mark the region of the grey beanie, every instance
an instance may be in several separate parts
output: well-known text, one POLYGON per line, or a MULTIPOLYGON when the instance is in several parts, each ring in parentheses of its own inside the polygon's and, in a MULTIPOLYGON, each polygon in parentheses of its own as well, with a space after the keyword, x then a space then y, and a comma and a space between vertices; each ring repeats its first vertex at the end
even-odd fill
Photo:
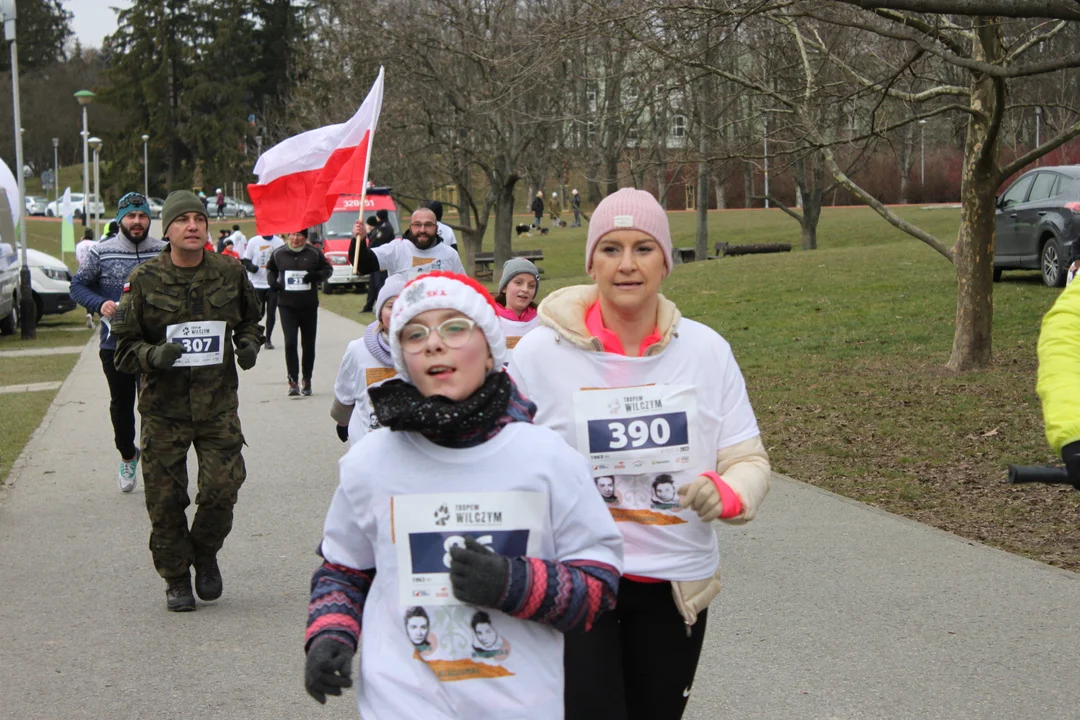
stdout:
POLYGON ((195 212, 207 219, 206 209, 201 200, 192 192, 185 190, 179 190, 169 194, 164 202, 161 215, 163 234, 177 217, 189 212, 195 212))
POLYGON ((512 258, 504 263, 502 276, 499 283, 498 289, 498 293, 504 292, 507 285, 512 281, 514 277, 520 274, 528 274, 534 277, 537 283, 537 291, 539 291, 540 274, 536 266, 528 260, 523 258, 512 258))

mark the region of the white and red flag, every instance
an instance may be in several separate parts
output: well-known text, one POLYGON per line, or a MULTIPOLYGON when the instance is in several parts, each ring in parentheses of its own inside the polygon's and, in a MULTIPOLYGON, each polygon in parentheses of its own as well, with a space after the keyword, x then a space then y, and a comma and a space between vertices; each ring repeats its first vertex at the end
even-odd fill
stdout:
POLYGON ((281 234, 298 231, 325 221, 329 218, 340 194, 361 194, 366 186, 372 141, 377 126, 383 97, 384 72, 381 67, 378 76, 371 90, 356 114, 347 122, 315 129, 290 138, 269 149, 260 156, 254 170, 259 180, 247 187, 254 206, 257 232, 261 235, 281 234))

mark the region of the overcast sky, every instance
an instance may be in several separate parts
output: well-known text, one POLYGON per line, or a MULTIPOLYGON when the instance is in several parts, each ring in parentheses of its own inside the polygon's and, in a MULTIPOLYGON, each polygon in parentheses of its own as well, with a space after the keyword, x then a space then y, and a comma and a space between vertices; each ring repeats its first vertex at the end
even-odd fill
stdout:
POLYGON ((113 33, 116 26, 116 14, 112 8, 118 7, 123 8, 131 5, 131 0, 63 0, 62 5, 75 16, 72 19, 72 28, 76 36, 84 46, 95 47, 100 47, 102 38, 113 33))

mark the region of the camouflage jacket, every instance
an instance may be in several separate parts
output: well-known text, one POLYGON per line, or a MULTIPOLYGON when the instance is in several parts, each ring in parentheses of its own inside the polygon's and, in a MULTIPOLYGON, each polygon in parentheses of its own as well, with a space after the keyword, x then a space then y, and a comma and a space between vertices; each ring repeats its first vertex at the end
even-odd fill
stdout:
POLYGON ((142 374, 139 403, 140 413, 201 422, 238 408, 238 380, 233 347, 246 343, 262 344, 264 340, 260 303, 243 267, 232 258, 208 252, 193 276, 173 264, 167 244, 159 256, 135 269, 130 275, 112 322, 111 332, 118 340, 114 360, 118 371, 142 374), (165 343, 167 326, 194 321, 225 321, 221 363, 196 367, 175 367, 165 370, 153 369, 148 360, 153 347, 165 343))

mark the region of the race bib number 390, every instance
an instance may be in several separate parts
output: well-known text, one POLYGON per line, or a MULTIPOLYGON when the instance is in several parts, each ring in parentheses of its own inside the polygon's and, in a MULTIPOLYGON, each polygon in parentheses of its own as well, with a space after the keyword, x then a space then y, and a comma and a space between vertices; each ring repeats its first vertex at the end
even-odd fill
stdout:
POLYGON ((173 367, 195 367, 222 364, 224 355, 223 351, 226 329, 226 321, 198 321, 168 325, 166 331, 166 341, 182 345, 183 353, 173 367))
POLYGON ((654 385, 637 387, 579 391, 574 394, 575 419, 578 448, 586 454, 595 476, 646 473, 675 472, 693 467, 693 440, 698 419, 695 393, 691 386, 654 385))

